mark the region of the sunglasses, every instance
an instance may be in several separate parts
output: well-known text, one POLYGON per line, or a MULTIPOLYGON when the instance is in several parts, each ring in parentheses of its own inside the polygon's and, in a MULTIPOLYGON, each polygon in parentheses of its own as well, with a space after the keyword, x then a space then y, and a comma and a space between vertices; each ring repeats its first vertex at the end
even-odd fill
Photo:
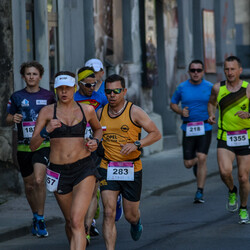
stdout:
POLYGON ((94 87, 96 86, 96 82, 92 83, 87 83, 80 81, 78 82, 81 82, 85 87, 89 88, 94 87))
POLYGON ((115 94, 120 94, 123 89, 124 88, 118 88, 114 89, 105 89, 105 93, 107 94, 111 94, 113 92, 115 94))
POLYGON ((197 72, 200 73, 204 70, 202 69, 198 68, 200 69, 190 69, 189 71, 193 73, 197 72))

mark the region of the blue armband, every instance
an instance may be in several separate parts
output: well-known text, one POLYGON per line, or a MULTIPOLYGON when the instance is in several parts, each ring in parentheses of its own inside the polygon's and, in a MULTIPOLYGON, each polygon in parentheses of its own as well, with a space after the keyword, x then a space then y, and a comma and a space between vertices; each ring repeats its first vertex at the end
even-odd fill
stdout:
POLYGON ((49 137, 49 133, 46 131, 46 127, 45 127, 41 130, 40 135, 42 138, 48 138, 49 137))

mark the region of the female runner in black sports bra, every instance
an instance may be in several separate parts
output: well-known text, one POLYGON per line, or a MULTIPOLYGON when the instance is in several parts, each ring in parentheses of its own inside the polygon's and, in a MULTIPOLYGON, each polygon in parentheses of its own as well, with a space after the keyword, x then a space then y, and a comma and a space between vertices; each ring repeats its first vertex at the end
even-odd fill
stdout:
POLYGON ((75 90, 75 75, 67 71, 63 71, 56 74, 54 87, 58 98, 57 104, 49 105, 45 107, 40 111, 30 145, 32 151, 39 147, 43 142, 44 138, 50 137, 50 163, 47 170, 47 188, 54 193, 60 207, 65 218, 66 223, 65 228, 71 249, 85 249, 86 245, 86 241, 84 225, 84 219, 91 200, 97 176, 98 176, 95 165, 90 156, 91 152, 95 151, 102 136, 102 129, 93 107, 89 105, 76 103, 73 98, 75 90), (84 138, 85 130, 87 121, 90 124, 94 133, 94 138, 87 141, 84 138))

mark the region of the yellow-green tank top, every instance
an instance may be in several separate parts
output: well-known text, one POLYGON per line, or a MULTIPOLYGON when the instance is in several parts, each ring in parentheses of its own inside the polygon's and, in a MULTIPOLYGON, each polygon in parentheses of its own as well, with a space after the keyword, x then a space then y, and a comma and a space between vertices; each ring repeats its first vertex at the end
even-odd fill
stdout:
POLYGON ((249 100, 246 94, 246 90, 249 83, 244 80, 240 89, 236 92, 231 92, 227 89, 225 81, 222 81, 220 87, 219 92, 217 97, 217 101, 219 109, 218 130, 217 138, 226 141, 226 131, 236 131, 246 129, 248 132, 248 137, 250 140, 250 119, 242 119, 238 116, 234 115, 239 111, 249 112, 249 100))

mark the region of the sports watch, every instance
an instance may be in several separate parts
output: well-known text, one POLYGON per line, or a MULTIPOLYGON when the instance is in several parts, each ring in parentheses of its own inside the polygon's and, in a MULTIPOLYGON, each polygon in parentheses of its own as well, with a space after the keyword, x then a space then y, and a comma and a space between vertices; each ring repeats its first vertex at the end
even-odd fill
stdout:
POLYGON ((139 150, 141 146, 141 142, 138 140, 134 142, 134 144, 137 148, 139 150))
POLYGON ((97 144, 98 146, 99 144, 99 139, 98 139, 94 137, 93 140, 96 140, 97 144))

